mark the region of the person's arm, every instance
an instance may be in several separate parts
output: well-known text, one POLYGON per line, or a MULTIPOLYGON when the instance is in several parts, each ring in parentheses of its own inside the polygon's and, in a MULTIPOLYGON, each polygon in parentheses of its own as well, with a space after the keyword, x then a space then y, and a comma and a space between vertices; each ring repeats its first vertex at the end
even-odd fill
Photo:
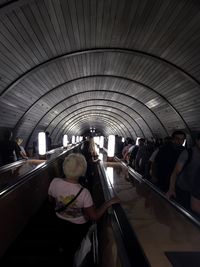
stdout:
POLYGON ((151 177, 151 181, 154 183, 155 183, 159 180, 158 179, 156 176, 156 165, 155 161, 158 153, 159 153, 159 148, 157 148, 152 154, 150 158, 149 157, 150 165, 149 173, 151 177))
POLYGON ((14 140, 13 142, 14 150, 17 158, 19 158, 21 156, 21 152, 22 152, 20 147, 14 140))
POLYGON ((153 162, 149 161, 150 163, 149 162, 150 166, 149 172, 150 178, 150 182, 154 183, 152 184, 157 184, 158 180, 158 178, 156 176, 156 168, 154 160, 153 162))
POLYGON ((28 159, 28 157, 25 151, 21 150, 20 153, 21 157, 24 159, 28 159))
POLYGON ((124 159, 126 152, 126 148, 127 150, 126 145, 122 150, 122 158, 124 159))
POLYGON ((106 202, 101 206, 97 209, 93 206, 86 208, 84 208, 84 212, 86 216, 87 216, 92 220, 97 220, 102 217, 102 216, 108 208, 114 204, 119 203, 120 201, 117 197, 113 198, 106 202))
POLYGON ((129 150, 128 149, 124 157, 126 163, 129 164, 130 154, 129 150))
POLYGON ((179 156, 177 161, 170 178, 170 183, 168 191, 166 194, 166 196, 168 199, 172 197, 172 196, 176 197, 175 187, 176 183, 176 181, 177 177, 183 169, 184 166, 188 159, 188 155, 189 157, 187 150, 184 150, 179 156))
POLYGON ((182 170, 184 165, 182 163, 178 162, 177 162, 170 178, 170 184, 168 192, 167 191, 166 196, 168 199, 172 197, 176 197, 175 187, 176 183, 176 181, 177 177, 182 170))
POLYGON ((200 215, 200 199, 195 198, 197 197, 192 196, 191 199, 191 209, 195 212, 200 215))
POLYGON ((194 175, 194 177, 191 193, 191 206, 192 212, 193 210, 196 214, 200 215, 200 167, 199 167, 194 175))

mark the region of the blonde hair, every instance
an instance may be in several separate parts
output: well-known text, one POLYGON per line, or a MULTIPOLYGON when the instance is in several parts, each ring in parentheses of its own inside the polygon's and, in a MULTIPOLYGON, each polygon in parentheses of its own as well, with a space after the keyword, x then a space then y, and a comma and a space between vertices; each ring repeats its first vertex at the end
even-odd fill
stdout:
POLYGON ((95 148, 95 145, 94 138, 90 138, 89 141, 89 149, 88 149, 92 156, 93 154, 93 156, 97 155, 95 148))
POLYGON ((23 139, 19 137, 18 136, 15 140, 19 146, 23 141, 23 139))
POLYGON ((65 159, 63 163, 63 170, 66 177, 67 178, 77 179, 81 176, 85 175, 85 174, 87 167, 87 163, 85 158, 82 154, 78 153, 73 153, 69 155, 65 158, 65 159))

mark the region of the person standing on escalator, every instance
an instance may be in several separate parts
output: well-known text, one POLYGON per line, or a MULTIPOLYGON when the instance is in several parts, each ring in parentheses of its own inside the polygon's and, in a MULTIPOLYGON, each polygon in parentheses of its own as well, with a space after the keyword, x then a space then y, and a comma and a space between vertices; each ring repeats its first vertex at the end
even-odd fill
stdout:
POLYGON ((15 158, 18 158, 15 160, 28 159, 27 153, 26 152, 23 146, 22 147, 23 139, 19 137, 18 136, 15 140, 16 142, 19 146, 21 150, 20 152, 20 156, 15 158))
POLYGON ((73 266, 73 257, 84 236, 85 236, 89 228, 90 224, 90 220, 98 220, 104 213, 112 204, 119 203, 119 199, 115 197, 106 202, 103 203, 100 207, 96 209, 94 205, 92 197, 90 193, 86 188, 82 187, 79 181, 79 177, 84 175, 86 171, 87 167, 87 163, 84 156, 79 153, 72 153, 66 157, 63 164, 63 170, 66 178, 54 178, 51 183, 48 190, 49 197, 50 201, 54 203, 55 210, 57 223, 56 222, 57 227, 56 228, 58 232, 57 236, 64 252, 64 257, 66 257, 67 262, 67 266, 73 266))
POLYGON ((1 165, 5 165, 16 161, 15 157, 15 153, 17 157, 20 157, 21 150, 18 144, 14 141, 12 139, 13 134, 12 131, 9 130, 4 133, 4 138, 0 143, 0 149, 1 161, 1 165))
POLYGON ((50 135, 48 131, 44 133, 46 134, 46 147, 47 151, 51 150, 52 149, 51 145, 52 143, 50 135))

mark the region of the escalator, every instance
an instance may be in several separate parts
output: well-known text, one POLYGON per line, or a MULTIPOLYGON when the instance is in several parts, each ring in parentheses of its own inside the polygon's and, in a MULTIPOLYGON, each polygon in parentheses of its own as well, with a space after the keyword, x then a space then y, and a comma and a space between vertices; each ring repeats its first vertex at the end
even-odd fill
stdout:
MULTIPOLYGON (((167 267, 176 266, 171 259, 174 255, 178 253, 178 261, 182 260, 187 255, 192 255, 193 259, 198 258, 200 247, 199 243, 200 235, 199 227, 186 218, 183 214, 169 203, 162 197, 133 171, 129 169, 120 162, 115 160, 108 162, 105 157, 101 162, 95 165, 92 189, 92 194, 96 207, 100 206, 104 201, 109 199, 115 195, 119 196, 121 203, 113 205, 103 217, 98 221, 96 231, 91 240, 93 245, 85 266, 90 267, 96 266, 101 267, 161 267, 167 267)), ((16 264, 30 266, 36 266, 41 264, 53 266, 67 266, 67 254, 63 255, 62 247, 60 246, 58 233, 56 229, 53 215, 48 203, 47 192, 42 202, 40 200, 40 205, 36 212, 32 212, 26 220, 28 222, 20 228, 22 229, 13 242, 11 242, 2 256, 0 263, 2 267, 16 264)), ((46 176, 46 182, 41 183, 44 188, 38 192, 45 191, 49 182, 49 176, 60 176, 56 162, 53 165, 45 170, 46 174, 41 170, 31 177, 32 183, 29 181, 25 188, 29 187, 30 200, 35 202, 34 186, 39 187, 39 181, 46 176), (34 185, 35 182, 38 186, 34 185)), ((13 209, 9 200, 7 209, 13 209)), ((18 213, 25 216, 20 209, 18 213)), ((7 216, 7 221, 9 226, 9 216, 7 216)), ((19 203, 22 204, 23 196, 19 203)), ((7 228, 11 231, 11 226, 7 228)), ((67 240, 67 242, 72 242, 72 240, 67 240)), ((27 207, 24 203, 22 206, 27 207)), ((34 204, 31 209, 35 208, 34 204)), ((17 223, 23 222, 18 220, 17 223)), ((188 260, 192 263, 191 258, 188 260)))
MULTIPOLYGON (((59 236, 54 217, 46 196, 42 203, 35 213, 32 213, 26 221, 28 221, 15 239, 10 244, 0 259, 0 264, 2 267, 16 264, 30 266, 38 266, 41 264, 53 266, 67 266, 67 260, 71 255, 64 254, 59 242, 59 236)), ((108 267, 115 267, 148 266, 145 258, 137 244, 132 238, 132 232, 128 223, 128 222, 122 218, 125 218, 119 204, 115 204, 98 222, 96 229, 92 237, 92 248, 86 259, 85 266, 90 267, 97 266, 108 267), (136 253, 131 256, 131 247, 134 248, 136 253)), ((106 185, 103 181, 106 179, 104 171, 99 162, 95 166, 93 184, 93 190, 92 194, 96 207, 100 206, 106 199, 110 197, 109 192, 105 187, 106 185)), ((37 179, 34 175, 31 179, 35 180, 42 179, 37 171, 37 179)), ((51 171, 47 171, 48 174, 53 172, 51 171)), ((72 240, 67 240, 67 242, 72 242, 72 240)), ((42 171, 42 177, 44 174, 42 171)))
POLYGON ((62 175, 62 162, 66 155, 77 149, 76 147, 63 151, 45 162, 37 164, 33 166, 32 161, 22 161, 6 166, 0 170, 0 182, 1 186, 0 191, 0 214, 1 218, 0 223, 0 257, 3 256, 6 251, 26 226, 33 217, 46 201, 48 188, 51 181, 54 177, 62 175))

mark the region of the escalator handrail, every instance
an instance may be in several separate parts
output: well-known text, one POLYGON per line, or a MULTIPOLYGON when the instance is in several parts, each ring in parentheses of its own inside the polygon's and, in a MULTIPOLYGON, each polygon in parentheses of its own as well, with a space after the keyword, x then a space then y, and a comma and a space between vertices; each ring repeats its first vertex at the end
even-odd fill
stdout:
POLYGON ((155 192, 163 198, 178 211, 191 221, 197 226, 200 227, 200 223, 199 219, 192 214, 182 206, 178 203, 172 199, 167 198, 165 194, 157 187, 149 181, 143 178, 142 179, 142 175, 135 171, 132 167, 128 166, 123 162, 120 159, 116 158, 116 160, 120 162, 124 167, 125 165, 127 169, 128 167, 128 172, 137 180, 141 183, 142 182, 146 184, 149 187, 155 192))
MULTIPOLYGON (((78 146, 79 146, 79 144, 65 150, 59 155, 55 158, 47 160, 47 161, 42 163, 37 166, 32 170, 27 173, 23 174, 24 175, 19 175, 17 180, 14 184, 10 185, 8 185, 1 191, 0 192, 0 198, 4 196, 10 192, 12 191, 23 183, 27 181, 33 177, 36 173, 40 173, 42 171, 46 168, 47 168, 57 160, 59 159, 57 158, 61 158, 66 154, 67 154, 72 150, 78 146)), ((15 164, 14 167, 16 167, 15 164)))

